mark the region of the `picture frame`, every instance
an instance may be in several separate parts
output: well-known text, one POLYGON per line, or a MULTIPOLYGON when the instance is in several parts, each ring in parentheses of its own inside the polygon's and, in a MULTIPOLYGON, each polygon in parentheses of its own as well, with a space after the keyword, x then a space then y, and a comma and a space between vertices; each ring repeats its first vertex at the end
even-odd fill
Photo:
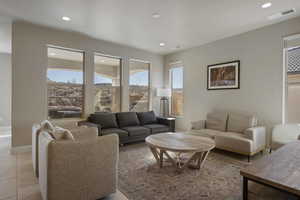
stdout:
POLYGON ((237 60, 229 62, 208 65, 207 70, 207 90, 217 90, 236 89, 240 89, 240 60, 237 60))

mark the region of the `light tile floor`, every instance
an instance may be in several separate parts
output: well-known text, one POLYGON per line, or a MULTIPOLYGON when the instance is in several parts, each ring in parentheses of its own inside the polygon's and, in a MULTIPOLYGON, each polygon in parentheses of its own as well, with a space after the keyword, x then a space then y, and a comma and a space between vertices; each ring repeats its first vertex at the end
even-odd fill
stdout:
MULTIPOLYGON (((10 144, 11 138, 9 137, 1 136, 4 134, 0 134, 0 200, 42 200, 41 194, 39 189, 38 180, 35 178, 33 170, 31 156, 31 152, 21 153, 17 153, 13 155, 9 152, 10 148, 10 144)), ((128 200, 122 193, 118 191, 117 193, 108 197, 102 200, 128 200)))

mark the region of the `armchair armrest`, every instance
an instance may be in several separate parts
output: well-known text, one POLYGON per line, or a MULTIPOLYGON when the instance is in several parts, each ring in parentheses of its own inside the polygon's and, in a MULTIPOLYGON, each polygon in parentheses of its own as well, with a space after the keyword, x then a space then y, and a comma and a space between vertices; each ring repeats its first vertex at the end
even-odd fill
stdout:
POLYGON ((166 117, 157 117, 157 119, 158 123, 164 125, 168 126, 170 131, 173 132, 175 132, 175 118, 171 118, 170 116, 170 118, 166 117))
POLYGON ((265 127, 252 127, 254 128, 249 128, 244 131, 246 132, 244 132, 247 138, 253 140, 254 150, 257 150, 261 148, 265 148, 266 146, 266 131, 265 127))
POLYGON ((201 120, 197 121, 191 122, 191 129, 196 130, 204 129, 205 128, 205 124, 206 120, 201 120))
POLYGON ((79 121, 78 124, 78 126, 81 126, 94 127, 98 128, 98 136, 102 135, 101 134, 101 130, 102 128, 100 124, 96 124, 88 121, 79 121))

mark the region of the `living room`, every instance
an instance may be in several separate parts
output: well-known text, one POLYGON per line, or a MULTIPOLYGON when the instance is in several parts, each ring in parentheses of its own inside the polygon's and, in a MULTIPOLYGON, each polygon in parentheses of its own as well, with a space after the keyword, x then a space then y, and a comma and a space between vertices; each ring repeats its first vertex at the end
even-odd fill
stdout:
POLYGON ((300 54, 297 50, 300 46, 300 4, 297 0, 277 1, 263 1, 259 0, 242 2, 235 0, 228 2, 200 1, 185 2, 109 1, 89 2, 65 0, 62 4, 52 1, 47 2, 10 0, 0 2, 0 64, 0 89, 3 95, 0 105, 0 199, 134 199, 258 199, 295 199, 300 197, 300 183, 297 179, 299 152, 295 145, 300 134, 297 87, 300 68, 300 54), (264 172, 272 166, 279 172, 273 176, 264 172))

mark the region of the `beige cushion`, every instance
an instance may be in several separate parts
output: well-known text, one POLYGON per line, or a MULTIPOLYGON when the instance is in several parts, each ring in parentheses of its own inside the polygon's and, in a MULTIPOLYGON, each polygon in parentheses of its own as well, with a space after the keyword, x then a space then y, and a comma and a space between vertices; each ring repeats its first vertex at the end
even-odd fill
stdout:
POLYGON ((51 122, 54 126, 61 127, 65 129, 67 129, 71 131, 78 128, 78 120, 76 119, 59 119, 57 120, 51 120, 51 122))
POLYGON ((216 147, 222 149, 226 150, 243 154, 250 155, 253 151, 253 141, 244 137, 241 137, 242 134, 236 135, 238 134, 232 133, 231 133, 226 136, 225 134, 223 135, 219 135, 215 137, 216 147))
POLYGON ((228 120, 228 124, 227 131, 230 132, 234 132, 243 133, 247 128, 251 128, 257 126, 257 121, 256 117, 252 116, 239 114, 233 113, 229 113, 228 120))
POLYGON ((214 113, 209 113, 207 114, 206 127, 208 129, 210 129, 222 131, 226 131, 226 126, 228 114, 224 112, 212 112, 214 113))
POLYGON ((74 137, 70 131, 66 129, 64 129, 60 127, 55 127, 55 130, 53 131, 48 131, 49 135, 55 140, 73 140, 73 141, 75 140, 74 137))
POLYGON ((54 131, 55 127, 50 121, 46 120, 45 120, 41 122, 41 127, 40 128, 41 130, 50 131, 54 131))
POLYGON ((192 130, 187 133, 198 136, 208 137, 214 139, 216 135, 219 135, 226 134, 225 132, 217 131, 218 130, 206 129, 202 129, 198 130, 192 130))

